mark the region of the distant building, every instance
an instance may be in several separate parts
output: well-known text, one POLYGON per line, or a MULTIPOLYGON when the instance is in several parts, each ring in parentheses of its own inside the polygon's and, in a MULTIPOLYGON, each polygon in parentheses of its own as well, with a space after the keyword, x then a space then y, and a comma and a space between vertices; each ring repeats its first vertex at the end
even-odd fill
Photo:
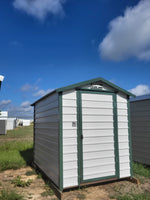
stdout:
POLYGON ((27 119, 17 119, 17 126, 30 126, 30 125, 33 120, 27 119))
POLYGON ((8 117, 8 111, 2 111, 0 115, 0 120, 6 120, 6 129, 8 130, 12 130, 19 126, 29 126, 33 120, 27 119, 19 119, 15 117, 8 117))
POLYGON ((1 111, 0 114, 0 120, 3 120, 1 119, 6 120, 7 120, 8 116, 8 111, 1 111))

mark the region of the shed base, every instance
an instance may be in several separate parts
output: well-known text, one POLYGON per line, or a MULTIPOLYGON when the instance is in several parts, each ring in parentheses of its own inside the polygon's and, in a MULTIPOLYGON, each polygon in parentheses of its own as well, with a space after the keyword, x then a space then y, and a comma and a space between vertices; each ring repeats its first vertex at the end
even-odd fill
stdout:
POLYGON ((59 186, 56 186, 53 182, 40 168, 35 162, 33 167, 42 174, 42 177, 47 179, 49 180, 49 184, 51 188, 57 197, 58 199, 63 200, 63 193, 69 191, 70 189, 74 189, 74 190, 81 187, 88 186, 88 187, 91 186, 98 185, 102 183, 104 184, 109 183, 115 182, 116 181, 120 181, 127 180, 133 183, 139 184, 139 180, 133 177, 127 177, 119 179, 117 178, 108 179, 104 180, 89 182, 80 184, 80 186, 73 186, 64 188, 62 191, 57 187, 59 186))
POLYGON ((47 179, 49 181, 49 185, 53 191, 55 195, 56 195, 58 199, 62 200, 63 198, 63 194, 61 190, 54 184, 56 183, 52 183, 54 182, 44 173, 42 169, 40 169, 40 167, 34 162, 33 166, 35 170, 40 172, 43 178, 43 179, 47 179))

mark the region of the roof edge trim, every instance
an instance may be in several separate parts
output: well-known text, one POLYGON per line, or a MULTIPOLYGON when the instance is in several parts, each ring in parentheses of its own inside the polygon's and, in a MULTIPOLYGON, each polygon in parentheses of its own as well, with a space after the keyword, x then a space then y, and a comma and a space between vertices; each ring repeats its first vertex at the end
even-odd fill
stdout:
POLYGON ((56 89, 56 92, 61 92, 72 89, 83 86, 89 84, 99 81, 101 81, 105 83, 110 86, 111 86, 117 90, 118 90, 128 95, 129 96, 135 97, 137 96, 133 94, 124 89, 123 89, 116 85, 110 82, 103 78, 99 77, 99 78, 92 79, 85 81, 74 84, 64 87, 56 89))
POLYGON ((101 81, 110 86, 116 89, 117 90, 122 92, 129 96, 131 96, 135 98, 137 96, 133 94, 124 89, 121 88, 113 83, 110 82, 103 78, 99 77, 98 78, 92 79, 85 81, 70 85, 56 89, 42 97, 36 101, 32 104, 30 105, 33 106, 38 102, 50 95, 56 92, 58 93, 73 89, 89 84, 95 83, 99 81, 101 81))

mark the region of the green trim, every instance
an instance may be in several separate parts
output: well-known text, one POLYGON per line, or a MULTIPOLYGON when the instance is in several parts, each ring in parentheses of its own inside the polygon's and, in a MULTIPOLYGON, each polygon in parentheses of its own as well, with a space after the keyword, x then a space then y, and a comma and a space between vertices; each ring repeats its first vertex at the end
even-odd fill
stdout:
POLYGON ((94 91, 106 93, 114 93, 114 91, 110 90, 105 90, 97 89, 93 89, 83 88, 78 90, 85 91, 94 91))
POLYGON ((77 108, 78 122, 78 161, 78 167, 80 168, 78 171, 78 178, 79 176, 78 182, 79 186, 82 182, 83 183, 97 181, 102 180, 114 178, 119 178, 119 157, 118 140, 118 132, 117 115, 117 111, 116 98, 116 94, 112 93, 114 92, 109 92, 105 93, 102 91, 90 91, 92 90, 87 91, 83 90, 80 90, 76 92, 78 93, 77 97, 77 102, 78 110, 77 108), (113 99, 113 103, 114 119, 114 142, 115 160, 115 168, 116 170, 115 175, 105 177, 101 177, 85 180, 83 180, 83 144, 83 140, 81 140, 82 132, 82 95, 80 94, 84 93, 89 94, 87 93, 94 94, 99 94, 108 95, 112 95, 113 99))
POLYGON ((80 185, 82 178, 81 179, 82 173, 82 153, 81 155, 82 149, 82 145, 81 136, 82 128, 82 124, 81 119, 82 121, 81 114, 81 95, 80 91, 77 91, 77 135, 78 151, 78 185, 80 185))
POLYGON ((131 177, 133 177, 133 173, 132 158, 132 147, 131 134, 131 130, 130 115, 130 103, 129 98, 127 103, 128 113, 128 130, 129 142, 129 146, 130 160, 130 173, 131 177))
POLYGON ((120 91, 130 96, 135 97, 136 97, 136 96, 129 92, 110 82, 100 77, 98 78, 97 78, 89 80, 74 84, 64 87, 56 89, 56 92, 60 92, 68 90, 77 88, 85 85, 92 84, 97 83, 95 82, 101 81, 101 82, 106 84, 114 88, 118 91, 120 91))
POLYGON ((96 178, 84 180, 83 179, 82 183, 92 182, 96 181, 105 180, 109 179, 116 178, 116 175, 112 175, 114 176, 109 176, 96 178))
POLYGON ((59 121, 60 119, 59 124, 59 129, 60 139, 58 136, 59 140, 59 158, 60 156, 59 163, 59 167, 60 165, 59 172, 60 170, 59 188, 62 192, 63 188, 63 122, 62 107, 62 93, 59 93, 59 117, 60 115, 59 121))
POLYGON ((117 106, 117 101, 116 94, 114 94, 113 97, 113 108, 114 124, 114 141, 115 157, 115 162, 116 174, 118 179, 120 178, 120 174, 119 159, 119 151, 118 136, 118 121, 117 106))
POLYGON ((98 82, 102 82, 102 84, 104 83, 110 86, 116 90, 115 92, 120 91, 124 93, 129 96, 136 97, 135 95, 131 93, 126 90, 125 90, 114 84, 108 81, 107 80, 100 77, 98 78, 97 78, 85 81, 70 85, 65 87, 59 88, 55 90, 54 90, 46 95, 42 97, 36 101, 32 104, 31 105, 31 106, 35 106, 34 105, 48 96, 56 92, 58 93, 61 92, 68 90, 75 89, 80 89, 78 88, 89 84, 93 84, 98 82))
POLYGON ((113 91, 105 93, 102 91, 93 91, 89 90, 89 91, 80 90, 81 92, 81 93, 94 94, 101 94, 105 95, 103 94, 108 95, 113 95, 115 93, 113 91))

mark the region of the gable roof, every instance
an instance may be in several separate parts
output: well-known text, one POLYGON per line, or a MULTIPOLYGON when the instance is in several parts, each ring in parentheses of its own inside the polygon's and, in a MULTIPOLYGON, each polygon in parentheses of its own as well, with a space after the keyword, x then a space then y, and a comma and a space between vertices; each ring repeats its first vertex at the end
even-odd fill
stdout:
POLYGON ((110 82, 103 78, 99 77, 98 78, 92 79, 85 81, 74 84, 67 86, 59 88, 55 90, 54 90, 41 98, 35 102, 30 106, 32 106, 39 101, 53 93, 57 92, 58 93, 73 89, 77 89, 78 88, 89 84, 93 84, 99 81, 108 85, 109 86, 113 87, 113 88, 117 90, 115 91, 119 91, 129 96, 136 97, 135 95, 131 93, 126 90, 125 90, 114 84, 110 82))

